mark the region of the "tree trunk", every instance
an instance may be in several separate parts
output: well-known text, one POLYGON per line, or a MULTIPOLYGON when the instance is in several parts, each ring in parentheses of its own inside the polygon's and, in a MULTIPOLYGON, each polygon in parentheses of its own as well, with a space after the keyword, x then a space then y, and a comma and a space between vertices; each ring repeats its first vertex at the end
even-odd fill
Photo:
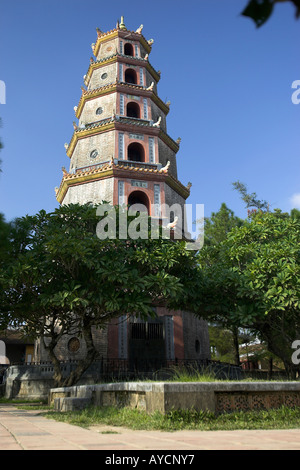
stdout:
POLYGON ((233 338, 234 348, 235 364, 238 366, 240 366, 240 359, 239 348, 238 331, 238 327, 237 329, 236 327, 232 329, 233 338))
POLYGON ((48 346, 46 346, 45 342, 45 338, 44 340, 45 348, 48 350, 51 362, 52 362, 54 369, 53 379, 54 381, 54 387, 60 387, 62 383, 63 378, 62 376, 62 372, 60 362, 57 357, 54 351, 58 341, 52 338, 48 346))
POLYGON ((65 387, 69 387, 75 385, 80 379, 84 373, 89 367, 97 357, 99 354, 94 345, 92 336, 91 325, 84 323, 82 332, 86 345, 87 350, 85 358, 79 361, 76 369, 72 371, 68 377, 63 380, 61 386, 65 387))
POLYGON ((273 359, 271 356, 269 359, 268 379, 269 380, 271 380, 273 375, 273 359))

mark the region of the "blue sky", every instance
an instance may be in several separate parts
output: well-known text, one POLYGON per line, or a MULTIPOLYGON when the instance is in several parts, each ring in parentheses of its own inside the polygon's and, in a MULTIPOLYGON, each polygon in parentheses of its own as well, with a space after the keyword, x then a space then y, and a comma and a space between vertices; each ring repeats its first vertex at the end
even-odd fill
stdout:
POLYGON ((85 75, 88 69, 92 43, 96 41, 96 26, 105 32, 114 28, 118 19, 124 14, 127 29, 135 30, 143 23, 143 34, 147 39, 154 38, 154 43, 149 60, 156 70, 162 70, 157 92, 162 100, 171 100, 171 109, 167 120, 169 134, 173 139, 182 138, 177 160, 179 177, 182 183, 192 182, 191 195, 187 202, 193 204, 204 204, 206 217, 219 209, 223 201, 241 217, 246 217, 246 210, 237 192, 232 189, 232 182, 239 180, 262 199, 268 200, 272 208, 278 207, 286 211, 300 203, 296 196, 300 194, 300 106, 292 103, 292 82, 300 79, 299 50, 300 20, 295 21, 293 5, 279 4, 268 22, 257 30, 252 20, 239 16, 248 0, 163 0, 139 1, 63 0, 0 0, 0 79, 6 83, 6 104, 0 104, 0 113, 3 123, 0 135, 5 147, 0 154, 3 172, 0 176, 0 212, 4 213, 7 220, 44 209, 51 212, 57 205, 54 188, 60 184, 63 166, 69 167, 69 160, 65 153, 64 143, 70 141, 73 132, 74 106, 78 104, 85 75))

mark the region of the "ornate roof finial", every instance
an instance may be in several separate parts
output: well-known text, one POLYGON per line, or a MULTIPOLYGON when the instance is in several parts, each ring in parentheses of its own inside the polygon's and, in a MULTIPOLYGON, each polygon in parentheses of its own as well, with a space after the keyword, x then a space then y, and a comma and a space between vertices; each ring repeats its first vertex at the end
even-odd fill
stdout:
POLYGON ((128 30, 127 29, 124 22, 124 16, 121 16, 120 29, 124 30, 128 30))
POLYGON ((154 87, 154 81, 153 83, 152 81, 150 86, 145 89, 148 91, 152 91, 154 87))
POLYGON ((161 119, 161 117, 160 115, 157 122, 153 124, 153 127, 160 127, 162 117, 161 119))
POLYGON ((143 24, 139 25, 141 26, 136 30, 136 33, 141 34, 143 28, 143 24))
POLYGON ((175 216, 174 221, 169 223, 166 227, 163 228, 167 229, 174 229, 176 227, 178 220, 178 216, 175 216))
POLYGON ((170 165, 170 161, 168 160, 167 164, 162 168, 161 167, 161 171, 166 172, 168 172, 168 169, 170 165))

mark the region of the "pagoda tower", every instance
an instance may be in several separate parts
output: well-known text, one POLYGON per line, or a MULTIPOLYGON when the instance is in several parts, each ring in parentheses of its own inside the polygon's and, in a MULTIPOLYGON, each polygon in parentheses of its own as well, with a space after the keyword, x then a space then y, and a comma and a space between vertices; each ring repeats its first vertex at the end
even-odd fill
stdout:
MULTIPOLYGON (((184 209, 185 202, 190 193, 190 183, 187 187, 178 180, 176 158, 181 139, 174 140, 168 135, 166 122, 171 103, 164 103, 158 95, 157 86, 160 79, 160 72, 155 70, 149 61, 153 40, 146 40, 142 33, 143 24, 135 31, 127 30, 122 16, 115 29, 105 33, 97 29, 97 41, 91 45, 93 54, 86 74, 79 103, 74 109, 77 120, 73 122, 74 131, 70 143, 65 145, 67 155, 70 160, 69 170, 64 169, 60 187, 55 189, 57 201, 61 204, 89 203, 98 204, 104 201, 117 205, 144 204, 150 216, 169 220, 170 214, 164 214, 164 207, 176 205, 184 209)), ((112 322, 105 332, 99 333, 95 339, 103 358, 128 360, 132 364, 145 360, 158 366, 157 361, 161 364, 178 359, 206 359, 210 356, 207 323, 189 313, 180 311, 172 312, 162 308, 156 308, 157 318, 147 321, 125 316, 112 322)), ((84 348, 79 339, 73 338, 62 347, 63 358, 77 359, 84 348), (72 351, 70 344, 77 345, 72 351)))
POLYGON ((162 218, 169 216, 159 211, 165 205, 171 206, 178 203, 182 208, 191 190, 178 181, 177 172, 176 155, 179 149, 180 138, 175 141, 167 134, 166 118, 169 112, 170 103, 162 102, 157 93, 157 85, 160 79, 160 72, 156 71, 149 61, 153 40, 146 40, 142 34, 142 26, 135 31, 127 31, 123 18, 114 30, 104 33, 97 28, 97 41, 92 45, 93 55, 90 59, 89 67, 84 79, 85 87, 81 87, 82 92, 79 104, 74 109, 78 122, 73 122, 74 130, 70 143, 65 145, 70 162, 69 172, 63 167, 63 177, 59 188, 56 188, 56 198, 60 204, 98 202, 107 201, 114 205, 140 203, 147 207, 149 216, 162 218))

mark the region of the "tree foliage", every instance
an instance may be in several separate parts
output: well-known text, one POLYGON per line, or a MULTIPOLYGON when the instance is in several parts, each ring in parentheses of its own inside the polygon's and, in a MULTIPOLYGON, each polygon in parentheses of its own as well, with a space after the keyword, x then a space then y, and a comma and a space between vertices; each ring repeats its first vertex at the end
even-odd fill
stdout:
POLYGON ((97 353, 92 332, 94 328, 104 329, 110 320, 125 314, 135 315, 145 318, 153 315, 153 306, 162 305, 171 308, 176 307, 178 302, 189 304, 193 302, 193 285, 198 282, 196 262, 194 253, 185 249, 184 242, 175 242, 160 238, 156 240, 106 239, 99 239, 96 233, 97 225, 101 219, 96 213, 96 208, 90 205, 70 205, 61 207, 52 213, 40 212, 34 216, 27 216, 15 222, 10 234, 9 261, 2 266, 0 278, 6 296, 2 299, 0 328, 8 326, 21 327, 26 334, 33 338, 42 338, 55 368, 56 385, 71 385, 77 382, 82 374, 97 357, 97 353), (70 334, 80 335, 85 341, 87 353, 70 377, 63 378, 57 346, 62 338, 70 334))
POLYGON ((300 15, 300 0, 250 0, 246 6, 242 13, 243 16, 251 18, 255 23, 257 27, 261 26, 269 19, 273 12, 275 4, 278 3, 288 2, 293 4, 295 7, 295 15, 298 19, 300 15))
MULTIPOLYGON (((205 246, 216 246, 225 240, 229 232, 235 227, 239 227, 243 224, 243 220, 234 215, 233 211, 227 207, 226 203, 222 203, 219 212, 213 212, 209 218, 205 218, 204 230, 204 240, 205 246)), ((222 317, 224 318, 218 317, 218 325, 223 328, 232 336, 231 341, 233 348, 232 360, 231 361, 238 365, 240 364, 239 353, 238 328, 230 324, 226 316, 222 317)), ((215 333, 215 329, 211 328, 211 332, 215 333)))
POLYGON ((243 220, 234 215, 234 212, 230 209, 229 209, 225 203, 222 203, 220 208, 218 212, 213 212, 209 218, 205 218, 205 223, 204 240, 205 244, 212 245, 216 245, 226 239, 228 233, 235 227, 243 225, 243 220))
POLYGON ((214 247, 204 247, 199 254, 199 261, 205 281, 204 291, 206 302, 204 306, 207 315, 215 319, 226 317, 229 324, 255 330, 268 345, 269 350, 282 359, 288 371, 294 371, 295 367, 291 361, 293 341, 300 338, 300 220, 276 209, 273 213, 259 211, 241 226, 232 230, 228 235, 225 241, 214 247))
POLYGON ((258 199, 256 192, 248 194, 247 188, 245 184, 239 181, 233 183, 233 185, 234 189, 238 191, 247 208, 248 209, 249 209, 248 215, 250 213, 250 209, 263 210, 269 210, 269 204, 267 201, 258 199))
MULTIPOLYGON (((3 144, 0 138, 0 152, 2 148, 3 150, 3 144)), ((0 158, 0 172, 2 172, 1 165, 2 165, 2 161, 0 158)), ((0 127, 2 127, 2 121, 0 117, 0 127)))

